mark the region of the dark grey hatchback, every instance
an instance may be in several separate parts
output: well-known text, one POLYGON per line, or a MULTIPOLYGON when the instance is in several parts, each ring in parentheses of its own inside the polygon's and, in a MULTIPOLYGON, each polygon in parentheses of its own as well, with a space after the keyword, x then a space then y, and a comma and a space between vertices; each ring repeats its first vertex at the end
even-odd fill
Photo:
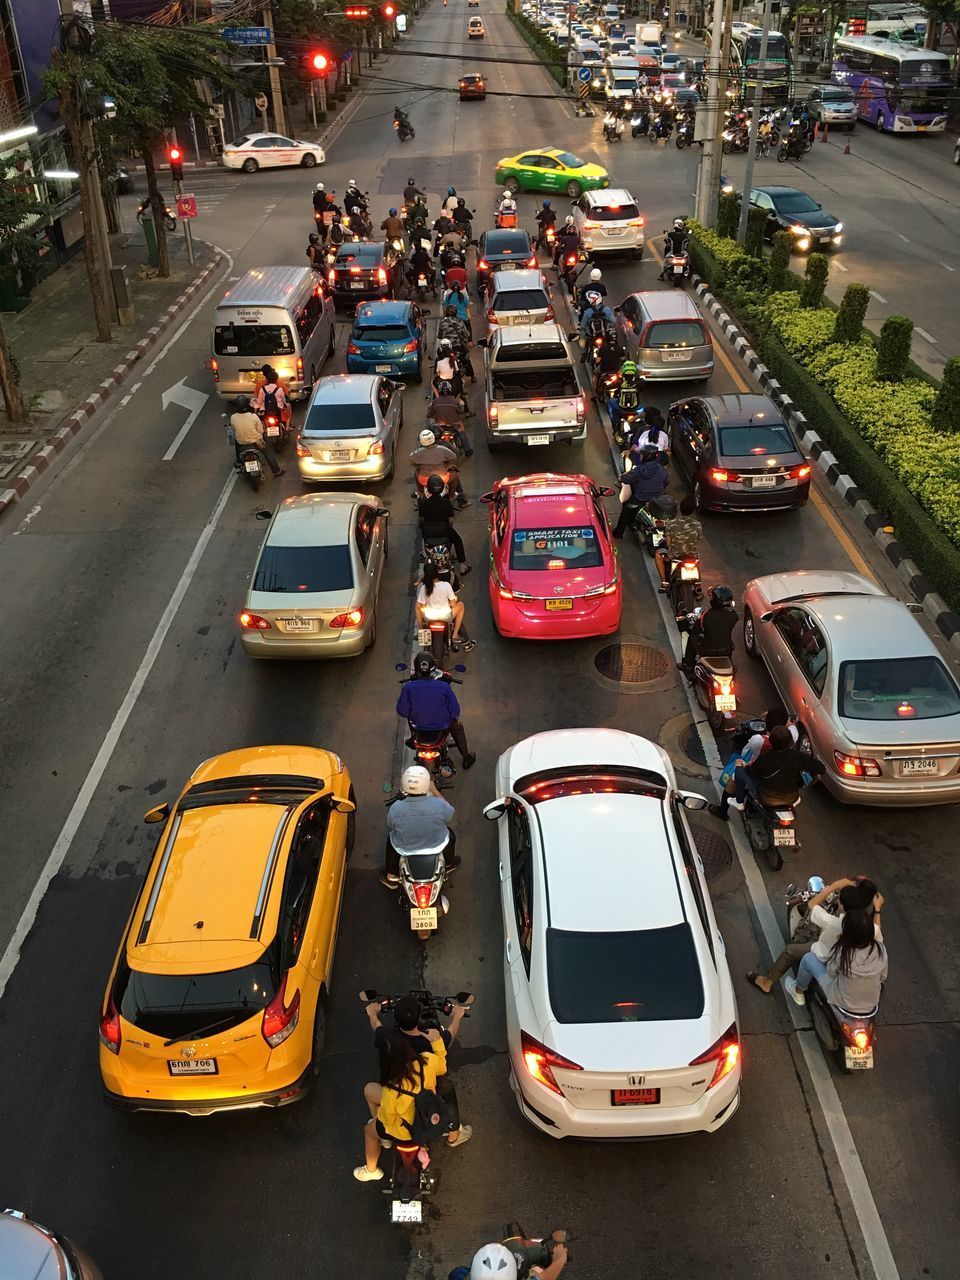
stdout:
POLYGON ((772 400, 762 395, 727 394, 718 396, 694 397, 674 403, 668 411, 667 426, 673 456, 689 484, 699 511, 765 511, 801 507, 808 501, 811 469, 781 413, 772 400))

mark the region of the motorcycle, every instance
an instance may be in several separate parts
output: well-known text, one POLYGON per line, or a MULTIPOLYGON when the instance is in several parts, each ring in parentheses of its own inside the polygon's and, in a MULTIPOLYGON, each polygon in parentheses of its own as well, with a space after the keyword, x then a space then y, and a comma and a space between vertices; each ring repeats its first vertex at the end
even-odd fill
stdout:
POLYGON ((546 249, 552 254, 556 246, 556 227, 555 223, 538 223, 539 229, 534 246, 535 250, 546 249))
POLYGON ((370 240, 373 231, 372 222, 367 211, 360 209, 356 209, 350 214, 344 215, 342 221, 344 228, 350 232, 356 240, 370 240))
POLYGON ((414 127, 407 117, 404 116, 399 119, 395 118, 392 125, 397 132, 398 141, 403 142, 416 136, 414 127))
POLYGON ((638 536, 638 540, 644 545, 651 556, 663 547, 665 539, 665 523, 666 511, 661 499, 653 499, 637 507, 631 526, 638 536))
POLYGON ((646 111, 638 111, 633 114, 631 118, 631 136, 635 139, 646 135, 649 131, 650 125, 649 116, 646 111))
MULTIPOLYGON (((434 847, 403 851, 399 850, 400 892, 398 898, 401 908, 408 913, 410 929, 422 940, 426 940, 437 931, 441 913, 445 916, 449 911, 449 899, 442 893, 447 877, 453 869, 446 866, 444 855, 448 843, 445 839, 444 844, 434 847)), ((402 793, 385 802, 388 807, 404 797, 402 793)))
MULTIPOLYGON (((556 1244, 569 1245, 571 1234, 563 1229, 555 1229, 548 1237, 538 1238, 528 1238, 518 1222, 514 1221, 506 1224, 502 1242, 510 1251, 516 1259, 518 1276, 529 1276, 533 1267, 548 1268, 553 1261, 556 1244)), ((567 1260, 572 1261, 572 1255, 568 1249, 567 1260)))
POLYGON ((623 127, 622 121, 616 120, 604 120, 603 127, 603 136, 605 141, 609 143, 618 142, 622 139, 623 127))
MULTIPOLYGON (((735 687, 735 668, 730 657, 726 656, 698 654, 695 661, 692 676, 690 680, 698 704, 706 714, 708 722, 715 731, 725 727, 737 711, 737 699, 735 687)), ((689 631, 699 619, 703 611, 701 606, 696 606, 687 616, 685 630, 689 631)))
MULTIPOLYGON (((438 1181, 438 1173, 433 1169, 428 1145, 411 1141, 394 1141, 392 1169, 389 1178, 384 1179, 382 1191, 390 1199, 390 1219, 392 1223, 419 1225, 423 1220, 423 1199, 435 1191, 438 1181)), ((371 988, 358 993, 364 1005, 376 1000, 383 1011, 389 1011, 403 996, 411 995, 419 1001, 422 1009, 421 1030, 440 1029, 440 1013, 449 1016, 456 1005, 473 1004, 476 997, 465 991, 453 996, 434 996, 429 990, 421 989, 394 995, 381 995, 371 988)))
MULTIPOLYGON (((177 219, 173 210, 169 206, 164 206, 163 223, 166 230, 172 232, 176 230, 177 226, 177 219)), ((137 215, 137 222, 142 225, 144 218, 148 215, 153 218, 152 206, 148 195, 139 204, 137 215)))
POLYGON ((695 142, 695 129, 694 122, 689 120, 684 120, 678 125, 675 146, 681 150, 686 146, 692 146, 695 142))
POLYGON ((419 271, 415 273, 410 268, 407 275, 411 299, 415 295, 421 305, 425 302, 428 291, 436 300, 437 290, 435 276, 424 271, 419 271))
POLYGON ((566 253, 562 256, 560 263, 560 281, 566 288, 570 296, 574 296, 576 278, 580 264, 588 260, 585 252, 581 251, 566 253))
MULTIPOLYGON (((415 757, 414 763, 426 767, 430 773, 438 790, 452 785, 457 771, 453 758, 449 751, 450 737, 449 729, 430 731, 410 726, 410 735, 404 744, 412 749, 415 757)), ((463 684, 450 673, 437 665, 430 678, 463 684)), ((405 663, 398 663, 396 667, 398 671, 409 673, 410 669, 405 663)), ((454 666, 453 670, 459 673, 466 672, 466 667, 461 663, 454 666)))
POLYGON ((784 162, 790 159, 801 160, 806 149, 804 135, 798 134, 782 140, 777 153, 777 162, 784 162))
MULTIPOLYGON (((824 1049, 837 1054, 839 1064, 845 1073, 873 1069, 876 1026, 879 1004, 868 1013, 854 1013, 830 1004, 816 981, 812 981, 806 990, 807 1004, 814 1029, 824 1049)), ((788 937, 794 942, 814 941, 818 931, 807 918, 808 902, 824 889, 824 880, 815 874, 809 878, 805 889, 799 890, 792 884, 788 885, 785 894, 788 937)), ((821 904, 828 911, 837 912, 838 905, 832 895, 821 904)))
POLYGON ((283 449, 291 433, 290 429, 291 421, 289 413, 286 418, 281 414, 262 410, 257 413, 262 423, 264 436, 274 447, 278 452, 283 449))
POLYGON ((690 261, 688 251, 680 253, 671 253, 666 256, 664 266, 665 277, 672 282, 673 286, 683 288, 690 273, 690 261))
POLYGON ((668 144, 673 131, 673 125, 671 121, 663 121, 658 118, 647 134, 651 143, 656 144, 662 140, 668 144))
POLYGON ((669 589, 668 595, 673 608, 679 630, 686 630, 687 621, 697 604, 703 597, 703 591, 700 575, 699 553, 694 552, 685 554, 670 563, 669 589))
POLYGON ((749 143, 749 135, 746 129, 740 128, 729 128, 723 131, 722 151, 724 155, 747 151, 749 143))
MULTIPOLYGON (((254 492, 258 491, 264 479, 264 457, 255 446, 241 446, 237 452, 237 462, 238 468, 250 484, 254 492)), ((220 418, 229 425, 229 415, 222 413, 220 418)), ((232 428, 228 433, 228 441, 232 442, 233 438, 232 428)))

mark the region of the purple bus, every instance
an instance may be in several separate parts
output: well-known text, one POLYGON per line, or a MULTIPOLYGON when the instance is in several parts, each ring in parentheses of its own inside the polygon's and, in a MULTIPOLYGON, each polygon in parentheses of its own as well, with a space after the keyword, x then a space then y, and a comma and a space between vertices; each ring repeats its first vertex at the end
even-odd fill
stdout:
POLYGON ((856 97, 858 118, 888 132, 944 132, 947 119, 947 100, 952 88, 950 59, 943 53, 870 36, 839 37, 835 43, 831 80, 852 89, 856 97))

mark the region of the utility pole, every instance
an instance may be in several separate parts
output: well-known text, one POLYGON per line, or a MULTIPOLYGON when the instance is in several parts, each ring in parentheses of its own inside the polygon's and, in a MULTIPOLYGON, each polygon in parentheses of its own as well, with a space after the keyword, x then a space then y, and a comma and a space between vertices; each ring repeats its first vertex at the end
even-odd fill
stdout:
POLYGON ((281 134, 286 134, 287 130, 283 105, 276 45, 273 39, 273 22, 272 3, 263 3, 263 26, 270 30, 271 38, 271 43, 266 46, 266 54, 269 70, 270 90, 273 108, 274 126, 277 132, 281 134))
POLYGON ((719 186, 719 160, 722 153, 722 135, 725 118, 724 77, 722 71, 722 51, 721 28, 724 24, 724 0, 714 0, 709 57, 706 64, 707 97, 703 113, 702 154, 699 170, 696 211, 697 221, 709 228, 715 224, 719 186))
POLYGON ((760 49, 748 137, 747 157, 737 236, 737 243, 743 247, 745 241, 750 207, 749 196, 752 186, 756 155, 756 144, 763 97, 763 89, 766 82, 766 60, 771 22, 774 10, 779 13, 780 5, 778 0, 765 0, 760 49))

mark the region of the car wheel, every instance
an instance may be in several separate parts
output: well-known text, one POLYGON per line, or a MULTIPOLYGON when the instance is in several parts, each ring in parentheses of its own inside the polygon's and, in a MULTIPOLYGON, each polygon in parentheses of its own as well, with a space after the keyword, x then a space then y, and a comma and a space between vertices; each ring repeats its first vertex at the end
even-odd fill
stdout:
POLYGON ((743 622, 743 638, 745 651, 752 658, 756 659, 760 657, 756 636, 755 623, 750 607, 745 607, 743 622))
POLYGON ((308 169, 315 167, 317 163, 315 155, 308 152, 303 157, 301 161, 301 167, 308 169))
POLYGON ((582 193, 582 189, 580 184, 574 180, 572 180, 566 184, 566 193, 570 199, 578 199, 582 193))
MULTIPOLYGON (((416 383, 422 383, 423 378, 422 367, 422 355, 419 355, 416 370, 413 376, 413 381, 416 383)), ((401 420, 401 426, 402 424, 402 418, 401 420)))
POLYGON ((377 624, 376 611, 373 612, 371 623, 372 623, 368 640, 364 651, 367 652, 371 650, 375 647, 377 636, 377 624))
POLYGON ((315 1080, 319 1077, 320 1073, 326 1036, 326 994, 321 988, 316 1005, 311 1055, 311 1077, 315 1080))
POLYGON ((518 181, 515 177, 511 176, 504 181, 504 188, 514 194, 516 194, 520 189, 520 185, 518 181))
POLYGON ((253 173, 257 171, 259 167, 257 160, 252 157, 247 157, 241 166, 243 171, 247 173, 253 173))

